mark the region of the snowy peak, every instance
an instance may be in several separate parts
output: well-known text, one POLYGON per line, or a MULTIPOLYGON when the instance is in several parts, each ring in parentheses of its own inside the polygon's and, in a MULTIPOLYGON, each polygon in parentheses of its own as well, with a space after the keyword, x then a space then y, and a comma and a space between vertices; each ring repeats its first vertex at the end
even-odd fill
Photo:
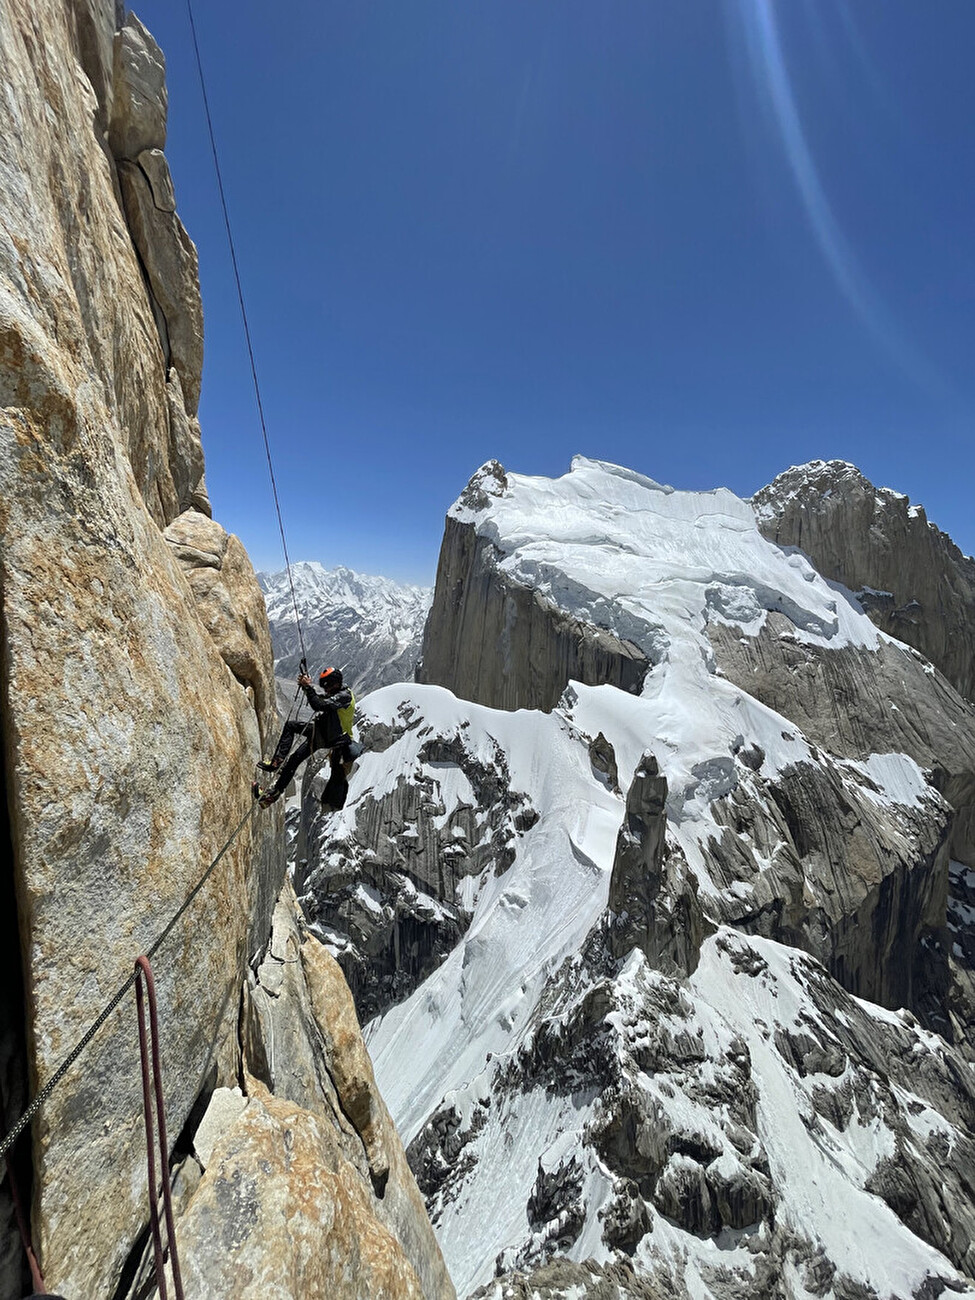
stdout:
POLYGON ((287 570, 258 574, 259 584, 264 592, 270 618, 277 623, 293 621, 295 603, 302 618, 318 618, 325 612, 338 608, 352 609, 374 621, 377 626, 390 630, 415 627, 417 618, 425 616, 432 594, 432 589, 396 582, 383 576, 362 574, 343 566, 327 569, 317 561, 302 561, 291 565, 291 582, 287 570))
MULTIPOLYGON (((884 503, 903 502, 909 506, 909 497, 886 487, 876 487, 853 463, 836 459, 825 461, 817 459, 782 472, 768 485, 755 494, 751 501, 760 524, 780 514, 786 503, 798 500, 808 507, 817 501, 826 502, 834 495, 868 494, 884 503)), ((912 514, 923 514, 923 507, 912 508, 912 514)))
POLYGON ((423 655, 423 680, 446 686, 460 695, 497 707, 554 707, 569 680, 611 684, 638 694, 652 668, 666 658, 676 671, 701 677, 714 670, 704 629, 711 617, 759 629, 771 613, 786 615, 804 641, 833 645, 876 645, 876 631, 858 608, 824 580, 802 554, 786 556, 760 533, 752 506, 722 487, 708 492, 679 492, 622 467, 577 456, 569 473, 555 480, 508 473, 495 461, 479 470, 448 517, 423 655), (533 672, 518 671, 530 656, 533 672))
POLYGON ((315 560, 294 563, 289 571, 259 574, 259 582, 265 594, 278 677, 294 677, 302 657, 302 643, 310 666, 328 663, 341 667, 357 696, 390 683, 413 678, 424 626, 432 597, 432 589, 400 583, 379 575, 365 575, 343 566, 327 569, 315 560), (301 639, 296 625, 295 608, 301 621, 301 639))
MULTIPOLYGON (((753 506, 725 490, 680 492, 608 463, 579 458, 554 481, 482 465, 449 513, 423 653, 423 682, 374 693, 359 712, 365 748, 341 814, 317 820, 310 810, 302 893, 309 916, 354 983, 374 1061, 460 1291, 545 1298, 666 1294, 680 1300, 779 1295, 784 1300, 931 1300, 947 1291, 975 1297, 975 1217, 967 1190, 975 1144, 975 1009, 970 882, 975 866, 975 711, 921 654, 876 628, 855 591, 824 578, 804 552, 762 534, 753 506)), ((823 467, 851 493, 864 492, 851 466, 823 467)))

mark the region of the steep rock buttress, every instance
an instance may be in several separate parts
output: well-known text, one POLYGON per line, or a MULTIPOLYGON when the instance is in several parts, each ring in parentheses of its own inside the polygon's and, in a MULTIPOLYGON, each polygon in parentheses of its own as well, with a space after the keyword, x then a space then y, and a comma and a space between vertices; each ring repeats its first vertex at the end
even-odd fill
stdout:
MULTIPOLYGON (((166 1089, 179 1205, 189 1216, 221 1161, 211 1155, 202 1181, 192 1133, 213 1091, 254 1080, 242 1130, 227 1131, 240 1178, 271 1139, 286 1143, 291 1122, 309 1136, 289 1190, 300 1201, 329 1165, 335 1186, 354 1206, 330 1238, 320 1215, 300 1243, 285 1241, 275 1263, 302 1296, 451 1294, 422 1206, 410 1217, 408 1185, 392 1210, 364 1152, 371 1131, 382 1132, 390 1171, 404 1165, 394 1131, 347 1108, 317 1091, 317 1114, 271 1093, 273 1074, 245 1064, 241 1010, 249 966, 268 952, 272 917, 284 876, 280 813, 251 817, 250 772, 277 725, 270 640, 263 598, 243 546, 211 518, 197 412, 203 344, 196 252, 179 219, 165 155, 166 93, 163 55, 137 17, 117 15, 113 0, 12 0, 0 7, 0 560, 0 673, 5 791, 4 945, 0 1061, 8 1125, 80 1038, 239 827, 215 872, 155 957, 166 1089), (373 1271, 344 1272, 346 1292, 320 1270, 303 1274, 288 1250, 329 1250, 346 1261, 373 1248, 379 1251, 373 1271)), ((91 1300, 125 1295, 139 1275, 148 1211, 137 1040, 130 997, 101 1029, 41 1110, 19 1163, 48 1287, 91 1300)), ((0 1295, 21 1296, 21 1264, 8 1204, 0 1195, 0 1295)), ((344 1074, 362 1046, 346 1019, 342 1043, 321 1067, 322 1079, 344 1074)), ((321 1056, 333 1008, 321 1009, 301 1021, 312 1057, 321 1056)), ((258 1294, 238 1275, 206 1282, 209 1297, 258 1294)))

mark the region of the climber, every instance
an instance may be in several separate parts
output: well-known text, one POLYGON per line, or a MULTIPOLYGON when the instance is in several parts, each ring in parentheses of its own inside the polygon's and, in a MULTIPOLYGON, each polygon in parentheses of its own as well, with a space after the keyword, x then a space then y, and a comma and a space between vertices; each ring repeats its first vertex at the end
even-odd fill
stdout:
POLYGON ((344 806, 348 791, 348 778, 354 759, 362 749, 351 740, 355 703, 351 689, 344 687, 341 670, 331 667, 323 670, 319 677, 320 690, 316 690, 308 674, 302 671, 297 680, 315 714, 309 721, 287 720, 272 758, 257 764, 263 771, 276 774, 273 783, 266 788, 254 782, 253 793, 263 808, 274 803, 286 789, 299 765, 320 748, 330 750, 331 775, 321 798, 322 806, 336 811, 344 806), (292 748, 299 736, 303 738, 296 748, 292 748))

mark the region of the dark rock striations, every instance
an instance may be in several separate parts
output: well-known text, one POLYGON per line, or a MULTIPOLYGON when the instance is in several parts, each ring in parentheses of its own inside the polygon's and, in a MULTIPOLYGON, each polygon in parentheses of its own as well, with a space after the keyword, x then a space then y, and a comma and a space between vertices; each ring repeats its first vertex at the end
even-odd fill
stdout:
POLYGON ((477 472, 446 521, 432 607, 428 615, 416 680, 443 686, 461 697, 496 708, 553 710, 569 681, 609 683, 629 692, 638 692, 652 662, 642 647, 610 629, 582 621, 561 608, 556 601, 502 571, 499 564, 503 556, 489 537, 479 535, 468 510, 506 491, 505 470, 494 460, 477 472))
POLYGON ((847 586, 877 625, 890 635, 922 652, 968 700, 975 700, 975 560, 963 554, 950 538, 927 519, 923 506, 912 506, 907 495, 874 486, 858 469, 844 461, 817 461, 787 470, 755 495, 753 503, 762 532, 778 544, 803 549, 823 575, 847 586))

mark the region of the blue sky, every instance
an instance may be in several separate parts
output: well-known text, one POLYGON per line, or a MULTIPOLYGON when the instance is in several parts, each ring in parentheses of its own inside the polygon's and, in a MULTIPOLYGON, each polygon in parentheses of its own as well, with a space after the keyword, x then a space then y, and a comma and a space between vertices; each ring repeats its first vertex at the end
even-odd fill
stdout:
MULTIPOLYGON (((973 129, 975 4, 953 0, 477 0, 295 0, 275 18, 256 0, 196 0, 194 9, 253 338, 290 555, 416 581, 432 581, 445 511, 480 463, 494 456, 514 472, 560 475, 576 452, 617 461, 681 488, 728 487, 747 496, 787 466, 817 457, 852 460, 873 480, 907 493, 970 554, 975 550, 972 512, 975 306, 973 129)), ((214 516, 242 538, 258 568, 284 567, 184 5, 149 0, 136 9, 167 54, 170 102, 168 151, 181 215, 200 252, 207 339, 201 416, 214 516)))

